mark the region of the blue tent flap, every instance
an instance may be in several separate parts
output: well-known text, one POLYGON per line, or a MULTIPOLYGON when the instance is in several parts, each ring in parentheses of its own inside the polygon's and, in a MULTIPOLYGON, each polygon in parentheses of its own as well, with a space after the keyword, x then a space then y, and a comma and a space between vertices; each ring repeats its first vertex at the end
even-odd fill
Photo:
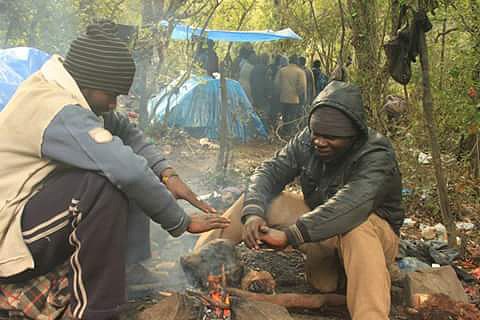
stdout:
MULTIPOLYGON (((191 133, 198 136, 205 136, 212 139, 217 139, 220 126, 221 96, 220 91, 220 80, 207 77, 194 76, 188 80, 174 94, 164 94, 174 89, 170 86, 148 101, 148 109, 150 114, 154 113, 154 120, 163 121, 168 108, 168 125, 184 128, 191 133)), ((245 92, 238 81, 227 79, 228 107, 227 120, 230 134, 237 139, 244 142, 256 137, 267 137, 267 132, 263 123, 255 112, 245 92)))
POLYGON ((22 81, 38 70, 49 58, 48 54, 35 48, 21 47, 5 49, 0 50, 0 111, 4 108, 22 81))
MULTIPOLYGON (((201 36, 216 41, 245 42, 272 41, 284 40, 288 39, 293 40, 302 40, 302 38, 289 28, 284 29, 277 31, 268 30, 260 31, 235 31, 219 30, 205 29, 202 34, 202 28, 197 28, 182 24, 176 23, 171 36, 174 40, 190 40, 194 36, 201 36)), ((168 27, 168 21, 161 21, 160 26, 168 27)))

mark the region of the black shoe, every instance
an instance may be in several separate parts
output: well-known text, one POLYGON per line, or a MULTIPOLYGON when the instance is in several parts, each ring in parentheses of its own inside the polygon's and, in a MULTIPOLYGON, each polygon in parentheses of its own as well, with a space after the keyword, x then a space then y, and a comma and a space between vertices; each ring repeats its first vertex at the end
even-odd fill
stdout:
POLYGON ((165 283, 169 275, 165 273, 156 273, 149 270, 146 267, 139 263, 127 267, 127 292, 129 300, 136 299, 140 299, 146 296, 154 294, 157 291, 162 291, 165 283))

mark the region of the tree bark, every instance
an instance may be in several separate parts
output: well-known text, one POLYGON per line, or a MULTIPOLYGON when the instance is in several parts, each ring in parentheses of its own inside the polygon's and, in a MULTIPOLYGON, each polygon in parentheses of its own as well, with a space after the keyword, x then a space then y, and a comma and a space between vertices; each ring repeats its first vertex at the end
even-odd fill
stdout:
MULTIPOLYGON (((151 46, 147 44, 144 48, 139 48, 138 53, 138 65, 137 69, 138 75, 138 85, 139 91, 138 93, 140 97, 139 106, 139 124, 140 128, 145 129, 148 123, 148 115, 147 106, 149 95, 148 72, 153 52, 151 46)), ((153 21, 153 5, 152 0, 142 0, 142 26, 146 26, 150 25, 153 21)))
POLYGON ((344 11, 342 3, 342 0, 338 0, 338 4, 341 21, 341 38, 339 56, 337 63, 339 65, 343 65, 345 57, 344 53, 345 47, 345 18, 344 11))
POLYGON ((390 36, 396 36, 399 25, 400 13, 400 1, 398 0, 391 0, 390 5, 391 25, 390 32, 390 36))
MULTIPOLYGON (((445 48, 446 32, 447 24, 447 20, 446 16, 443 20, 442 30, 441 41, 441 45, 440 66, 439 85, 439 89, 442 90, 443 88, 443 84, 445 65, 445 48)), ((445 14, 447 14, 447 8, 445 8, 445 14)))
POLYGON ((378 116, 377 110, 381 104, 382 78, 381 76, 382 68, 379 64, 378 57, 378 47, 377 14, 378 6, 376 0, 348 0, 352 30, 352 42, 355 52, 356 61, 358 68, 358 80, 367 110, 376 120, 378 116))
POLYGON ((428 50, 425 33, 420 29, 420 39, 419 43, 420 59, 422 70, 423 98, 422 97, 425 124, 427 128, 430 139, 430 143, 432 151, 432 157, 436 179, 440 208, 443 222, 446 226, 448 238, 448 245, 451 247, 457 247, 456 237, 457 235, 454 217, 450 212, 449 207, 446 182, 445 181, 441 158, 440 147, 437 139, 436 130, 436 126, 433 114, 433 109, 434 107, 430 80, 429 69, 428 50))

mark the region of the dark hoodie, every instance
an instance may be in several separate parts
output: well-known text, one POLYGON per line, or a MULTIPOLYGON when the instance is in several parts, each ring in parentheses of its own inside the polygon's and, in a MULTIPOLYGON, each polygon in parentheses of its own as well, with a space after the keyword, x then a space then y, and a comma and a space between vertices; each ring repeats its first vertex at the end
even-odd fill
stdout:
POLYGON ((298 177, 305 200, 311 211, 300 217, 295 225, 289 226, 287 233, 290 244, 298 245, 304 242, 320 241, 349 231, 367 220, 370 213, 375 213, 388 221, 394 231, 398 234, 404 218, 404 213, 401 203, 401 178, 394 151, 389 141, 382 135, 367 127, 361 95, 358 87, 343 82, 333 81, 315 99, 311 113, 318 108, 328 106, 336 108, 350 117, 360 130, 360 135, 349 151, 340 158, 330 162, 325 162, 319 159, 312 143, 309 128, 306 128, 290 140, 285 147, 255 170, 247 190, 242 215, 243 222, 248 215, 258 215, 265 218, 267 209, 273 198, 280 194, 286 185, 298 177))

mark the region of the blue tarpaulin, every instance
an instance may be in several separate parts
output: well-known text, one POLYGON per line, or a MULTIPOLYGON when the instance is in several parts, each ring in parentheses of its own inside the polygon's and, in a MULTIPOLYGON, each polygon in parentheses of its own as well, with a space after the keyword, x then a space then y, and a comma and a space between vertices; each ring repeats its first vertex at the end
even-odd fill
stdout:
POLYGON ((24 47, 15 47, 17 48, 1 49, 0 52, 0 112, 4 108, 22 81, 38 70, 50 57, 47 53, 34 48, 24 47))
MULTIPOLYGON (((205 29, 202 34, 202 28, 199 28, 177 23, 174 28, 171 37, 176 40, 190 40, 194 36, 200 36, 216 41, 243 42, 275 41, 280 40, 302 40, 302 38, 289 28, 284 29, 277 31, 268 30, 260 31, 235 31, 219 30, 205 29)), ((163 20, 160 24, 165 27, 168 27, 168 22, 163 20)))
MULTIPOLYGON (((154 114, 155 121, 163 121, 168 108, 168 125, 184 128, 194 135, 217 139, 220 126, 221 97, 220 90, 220 80, 204 76, 194 76, 188 80, 178 89, 177 93, 170 95, 164 93, 171 92, 173 88, 167 88, 156 96, 149 100, 148 107, 149 113, 154 114)), ((255 137, 267 137, 267 132, 261 120, 255 112, 245 92, 238 81, 227 79, 228 105, 227 121, 230 134, 243 143, 255 137)))

